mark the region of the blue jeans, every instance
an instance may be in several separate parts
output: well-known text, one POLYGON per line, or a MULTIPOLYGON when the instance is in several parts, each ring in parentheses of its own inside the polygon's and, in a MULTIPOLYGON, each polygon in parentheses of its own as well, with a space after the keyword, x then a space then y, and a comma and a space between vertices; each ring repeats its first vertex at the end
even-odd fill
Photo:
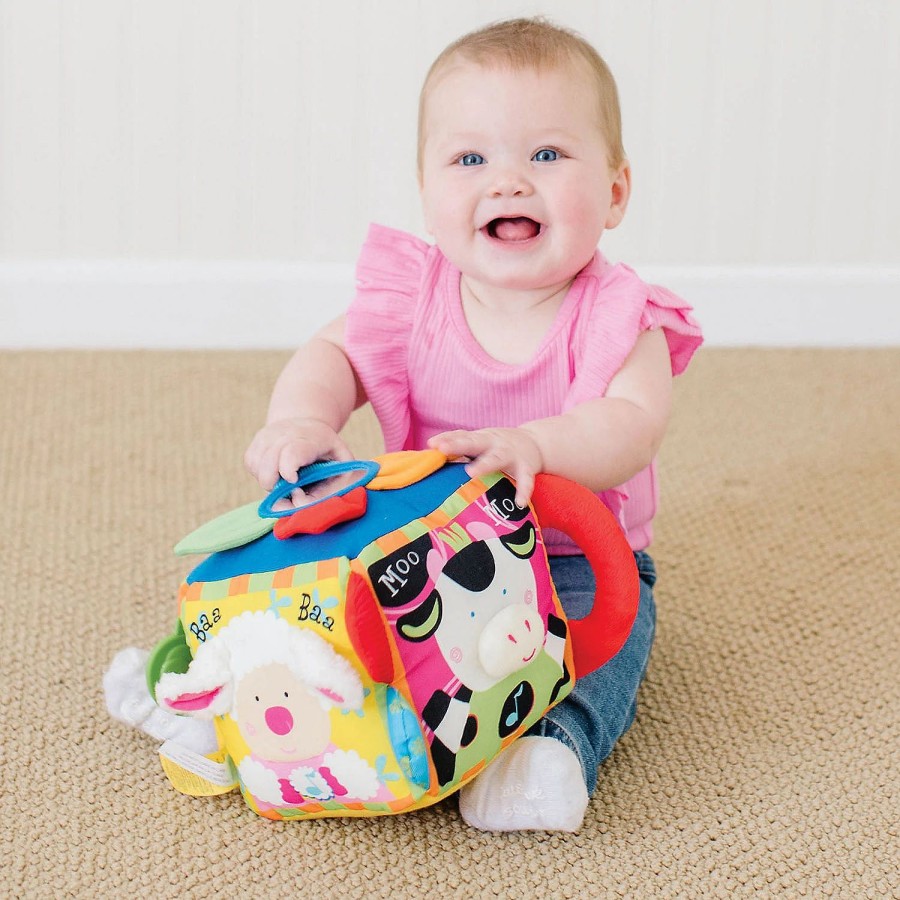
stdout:
MULTIPOLYGON (((570 747, 580 759, 588 794, 592 794, 596 786, 598 766, 611 752, 616 742, 627 730, 635 718, 637 692, 645 674, 655 633, 656 611, 652 590, 656 580, 655 565, 646 552, 636 552, 635 559, 640 577, 640 599, 636 618, 629 636, 620 651, 601 668, 577 680, 572 692, 530 729, 528 734, 554 737, 570 747)), ((550 557, 551 574, 566 615, 571 619, 583 618, 593 605, 594 579, 590 566, 584 556, 550 557)))

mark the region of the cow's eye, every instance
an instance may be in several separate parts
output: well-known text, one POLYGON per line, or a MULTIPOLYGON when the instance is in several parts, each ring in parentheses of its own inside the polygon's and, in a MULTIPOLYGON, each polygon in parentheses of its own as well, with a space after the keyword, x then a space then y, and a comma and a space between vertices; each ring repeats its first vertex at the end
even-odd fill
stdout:
POLYGON ((257 696, 255 696, 255 699, 258 703, 260 698, 257 696))
POLYGON ((287 698, 289 697, 288 692, 284 692, 284 697, 287 698))

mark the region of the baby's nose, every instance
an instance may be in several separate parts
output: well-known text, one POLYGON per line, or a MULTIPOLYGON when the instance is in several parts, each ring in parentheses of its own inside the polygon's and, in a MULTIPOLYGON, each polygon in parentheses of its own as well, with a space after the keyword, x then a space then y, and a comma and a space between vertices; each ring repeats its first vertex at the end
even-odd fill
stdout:
POLYGON ((534 191, 530 181, 525 174, 515 169, 510 168, 500 172, 491 183, 490 192, 491 197, 511 197, 528 196, 534 191))

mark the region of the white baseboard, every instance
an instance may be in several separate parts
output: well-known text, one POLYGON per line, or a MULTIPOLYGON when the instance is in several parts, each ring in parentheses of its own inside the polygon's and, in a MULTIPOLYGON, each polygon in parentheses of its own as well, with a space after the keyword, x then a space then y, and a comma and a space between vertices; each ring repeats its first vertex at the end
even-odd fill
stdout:
MULTIPOLYGON (((207 263, 100 261, 0 262, 0 347, 7 349, 90 348, 291 348, 345 309, 354 290, 353 265, 302 263, 211 262, 207 263)), ((692 302, 710 346, 900 346, 900 267, 641 267, 645 280, 666 285, 692 302)))

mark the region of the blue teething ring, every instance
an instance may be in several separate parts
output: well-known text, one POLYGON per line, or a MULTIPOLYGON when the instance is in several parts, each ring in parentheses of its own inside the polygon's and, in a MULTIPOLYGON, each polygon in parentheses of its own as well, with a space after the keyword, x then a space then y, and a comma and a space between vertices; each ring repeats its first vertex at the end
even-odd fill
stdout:
POLYGON ((294 489, 304 487, 347 472, 361 471, 360 477, 350 484, 325 496, 312 501, 303 508, 308 508, 349 492, 358 487, 366 485, 378 474, 380 468, 377 462, 362 460, 351 461, 322 461, 311 464, 299 470, 297 482, 289 482, 281 478, 273 489, 258 507, 258 515, 262 518, 281 518, 289 516, 296 512, 297 508, 275 511, 271 508, 278 501, 288 496, 294 489))

